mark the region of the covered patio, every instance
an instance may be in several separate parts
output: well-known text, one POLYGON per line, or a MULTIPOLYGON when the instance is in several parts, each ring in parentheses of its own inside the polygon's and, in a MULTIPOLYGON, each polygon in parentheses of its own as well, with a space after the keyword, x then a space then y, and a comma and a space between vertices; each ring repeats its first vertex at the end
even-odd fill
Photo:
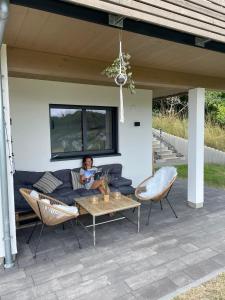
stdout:
MULTIPOLYGON (((137 89, 136 96, 124 91, 125 115, 125 124, 118 123, 118 146, 114 155, 95 156, 95 165, 114 163, 123 164, 123 175, 132 179, 134 188, 144 179, 152 174, 152 98, 189 92, 189 166, 188 181, 176 181, 170 196, 180 218, 175 219, 166 204, 162 212, 157 205, 154 206, 149 227, 144 225, 147 211, 143 205, 141 231, 138 235, 132 224, 124 222, 107 225, 98 229, 98 241, 96 249, 92 245, 92 241, 80 227, 78 232, 83 248, 79 250, 73 237, 71 228, 67 225, 65 231, 60 227, 46 229, 36 260, 32 259, 35 240, 29 246, 24 243, 30 228, 16 231, 15 222, 14 193, 12 167, 12 149, 14 153, 15 169, 27 171, 51 171, 80 167, 80 157, 71 157, 70 160, 54 159, 51 152, 50 129, 50 117, 49 113, 51 105, 72 105, 99 106, 119 108, 119 89, 108 79, 101 74, 104 69, 118 55, 118 33, 120 29, 107 23, 110 11, 105 10, 100 14, 97 8, 91 10, 67 1, 47 1, 46 7, 44 2, 14 1, 10 5, 9 19, 5 29, 4 44, 1 52, 2 82, 1 120, 0 124, 3 146, 0 152, 2 165, 1 180, 0 216, 3 221, 0 225, 0 257, 5 257, 6 250, 11 246, 9 256, 16 255, 15 267, 11 270, 1 270, 0 287, 1 299, 21 298, 26 299, 66 299, 86 299, 87 293, 89 298, 102 299, 106 292, 110 299, 146 299, 150 293, 152 298, 156 299, 191 283, 195 280, 222 267, 225 261, 223 251, 225 246, 224 225, 224 191, 205 188, 205 196, 203 179, 204 113, 204 89, 225 89, 225 59, 224 40, 218 36, 209 35, 212 40, 204 42, 208 32, 203 33, 200 47, 196 42, 197 33, 169 30, 163 26, 156 27, 125 16, 123 35, 124 50, 132 55, 131 62, 137 89), (4 200, 8 205, 8 209, 2 210, 4 200), (7 138, 5 133, 4 123, 6 123, 7 138), (202 208, 197 211, 191 208, 202 208), (8 240, 8 248, 4 246, 8 240), (136 121, 140 126, 135 127, 136 121)), ((84 220, 88 221, 88 216, 83 216, 84 220)))
POLYGON ((143 205, 141 212, 142 221, 141 232, 137 235, 135 226, 125 221, 99 227, 97 231, 98 241, 95 249, 92 244, 92 240, 81 227, 78 232, 83 249, 79 249, 73 237, 73 232, 68 225, 64 231, 60 225, 55 229, 47 228, 37 258, 33 260, 33 251, 38 232, 30 246, 26 245, 25 241, 31 229, 27 228, 18 232, 18 251, 17 260, 14 268, 0 273, 0 299, 70 299, 104 299, 107 294, 107 299, 158 299, 169 294, 174 293, 204 277, 219 271, 224 268, 225 258, 224 252, 225 246, 225 237, 224 228, 225 224, 224 191, 205 187, 205 207, 199 210, 194 210, 186 205, 187 197, 187 181, 177 180, 171 193, 170 198, 180 218, 175 219, 167 204, 163 201, 163 211, 160 210, 159 202, 154 205, 149 226, 145 225, 147 210, 143 205))

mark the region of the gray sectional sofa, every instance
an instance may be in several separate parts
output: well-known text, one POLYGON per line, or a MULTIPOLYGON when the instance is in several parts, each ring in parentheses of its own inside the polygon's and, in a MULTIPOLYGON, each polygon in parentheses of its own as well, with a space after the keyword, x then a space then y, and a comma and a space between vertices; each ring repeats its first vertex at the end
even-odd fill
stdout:
MULTIPOLYGON (((71 169, 64 169, 52 172, 52 174, 64 183, 59 187, 52 193, 48 195, 53 197, 69 205, 73 205, 75 200, 81 197, 100 193, 96 190, 87 190, 83 188, 75 190, 73 190, 71 176, 71 169)), ((19 191, 20 188, 34 189, 33 184, 35 183, 43 176, 44 172, 18 171, 14 172, 14 184, 15 204, 15 208, 16 212, 20 212, 31 211, 30 207, 26 201, 22 196, 19 191)), ((123 195, 134 194, 134 189, 132 186, 132 180, 128 179, 122 177, 122 164, 110 164, 108 165, 97 166, 102 169, 105 173, 107 170, 110 177, 109 187, 111 191, 120 191, 123 195)), ((79 172, 79 168, 72 170, 79 172)))

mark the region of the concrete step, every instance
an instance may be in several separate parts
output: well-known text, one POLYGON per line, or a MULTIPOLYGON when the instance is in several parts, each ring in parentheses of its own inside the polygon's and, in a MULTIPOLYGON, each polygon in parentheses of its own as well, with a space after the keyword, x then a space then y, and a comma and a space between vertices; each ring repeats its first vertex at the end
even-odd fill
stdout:
POLYGON ((171 165, 182 164, 187 163, 186 159, 183 157, 177 157, 174 159, 162 159, 156 160, 155 164, 158 166, 166 166, 171 165))
POLYGON ((155 149, 154 148, 154 152, 155 152, 160 155, 161 154, 172 154, 173 153, 172 150, 167 149, 169 148, 165 148, 157 149, 159 148, 155 149))
POLYGON ((157 159, 156 162, 157 164, 164 163, 166 164, 167 162, 170 163, 182 161, 185 158, 176 156, 176 152, 175 154, 172 149, 171 151, 165 142, 161 141, 155 137, 153 137, 153 150, 160 158, 161 159, 157 159))
POLYGON ((156 150, 165 149, 163 150, 168 149, 168 147, 164 145, 161 145, 161 148, 160 145, 153 145, 153 149, 156 150))
POLYGON ((168 153, 163 153, 161 154, 160 155, 161 159, 171 159, 172 157, 172 159, 177 157, 176 154, 172 153, 166 154, 168 153))
POLYGON ((160 144, 153 144, 153 147, 157 148, 161 148, 159 147, 164 148, 168 148, 168 146, 162 143, 163 144, 158 143, 160 144))
POLYGON ((160 141, 153 141, 152 144, 155 145, 159 145, 160 143, 160 141))

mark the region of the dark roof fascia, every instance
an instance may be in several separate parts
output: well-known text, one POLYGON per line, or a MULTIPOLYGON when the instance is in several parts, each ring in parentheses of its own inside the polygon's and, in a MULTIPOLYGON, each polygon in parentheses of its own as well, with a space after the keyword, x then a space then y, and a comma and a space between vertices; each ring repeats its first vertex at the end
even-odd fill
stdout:
MULTIPOLYGON (((61 15, 86 21, 95 23, 106 26, 110 26, 112 27, 109 23, 109 13, 107 12, 94 9, 88 7, 62 1, 56 0, 11 0, 10 3, 36 9, 61 15)), ((140 34, 147 36, 158 38, 178 43, 214 51, 218 52, 225 53, 225 43, 212 40, 210 40, 205 44, 204 48, 196 45, 195 40, 196 36, 194 35, 164 27, 148 23, 142 21, 138 21, 133 19, 125 18, 123 22, 123 30, 140 34)))

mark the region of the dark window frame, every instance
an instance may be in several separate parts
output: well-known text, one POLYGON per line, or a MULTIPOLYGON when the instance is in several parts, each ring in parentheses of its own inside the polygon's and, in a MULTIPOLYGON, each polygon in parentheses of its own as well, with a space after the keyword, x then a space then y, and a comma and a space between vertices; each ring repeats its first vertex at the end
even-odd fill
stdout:
MULTIPOLYGON (((85 155, 90 155, 94 157, 113 156, 121 155, 118 152, 118 111, 117 107, 107 106, 78 105, 62 104, 49 104, 49 115, 50 133, 51 161, 59 160, 76 159, 83 157, 85 155), (86 134, 84 133, 86 120, 85 122, 84 120, 84 116, 86 119, 86 110, 92 109, 93 110, 110 110, 112 113, 112 149, 99 151, 95 151, 91 150, 87 151, 79 151, 75 152, 73 151, 64 153, 64 152, 54 153, 52 152, 52 148, 51 125, 51 109, 55 109, 53 108, 70 109, 81 109, 82 113, 81 117, 82 119, 81 123, 82 133, 82 137, 85 139, 86 134)), ((84 141, 83 148, 85 143, 84 141)))

